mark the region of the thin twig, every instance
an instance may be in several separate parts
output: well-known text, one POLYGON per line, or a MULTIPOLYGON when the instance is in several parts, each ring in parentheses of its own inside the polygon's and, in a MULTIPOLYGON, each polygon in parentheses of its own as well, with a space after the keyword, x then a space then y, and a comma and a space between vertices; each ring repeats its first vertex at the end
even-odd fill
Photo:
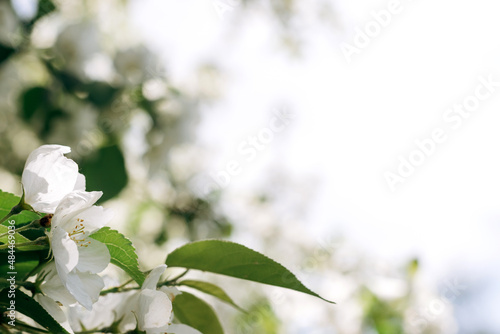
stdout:
POLYGON ((139 289, 139 287, 135 287, 125 288, 124 287, 134 281, 133 279, 129 279, 129 280, 119 286, 115 287, 105 290, 101 291, 100 295, 102 296, 107 294, 110 293, 117 293, 129 291, 139 289))
POLYGON ((188 273, 190 269, 186 269, 185 271, 176 277, 175 277, 172 279, 166 281, 161 284, 162 285, 170 285, 178 280, 184 276, 188 273))

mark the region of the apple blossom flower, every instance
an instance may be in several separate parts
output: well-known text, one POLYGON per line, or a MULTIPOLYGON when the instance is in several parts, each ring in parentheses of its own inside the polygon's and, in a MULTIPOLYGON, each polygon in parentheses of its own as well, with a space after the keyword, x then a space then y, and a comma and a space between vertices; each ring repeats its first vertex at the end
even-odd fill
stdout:
POLYGON ((135 328, 135 323, 140 331, 144 331, 148 334, 161 334, 165 333, 180 334, 201 334, 200 332, 186 325, 171 324, 173 315, 172 310, 172 302, 176 295, 181 293, 174 287, 169 287, 163 286, 159 289, 156 288, 160 277, 166 269, 166 265, 160 265, 151 271, 145 280, 140 290, 137 291, 130 295, 124 304, 124 308, 118 312, 122 317, 121 327, 131 329, 135 328))
POLYGON ((58 274, 55 263, 56 262, 52 261, 45 265, 38 276, 37 281, 39 281, 40 290, 44 295, 48 297, 54 301, 59 305, 64 305, 69 306, 77 303, 77 301, 69 291, 65 287, 61 279, 58 274))
MULTIPOLYGON (((87 330, 111 327, 116 320, 116 314, 115 310, 123 303, 127 295, 126 293, 108 293, 108 294, 100 296, 97 302, 92 305, 92 310, 88 310, 79 304, 70 305, 67 309, 67 316, 72 329, 78 332, 87 330)), ((103 289, 109 289, 121 285, 118 279, 106 274, 102 277, 105 285, 103 289)))
POLYGON ((97 273, 105 269, 110 262, 110 255, 106 245, 88 236, 102 227, 112 218, 112 212, 99 206, 94 206, 95 202, 102 196, 102 192, 87 192, 79 191, 70 193, 61 200, 52 218, 51 228, 48 234, 58 276, 66 289, 81 305, 90 310, 93 303, 97 301, 100 292, 104 286, 103 280, 97 273))
POLYGON ((29 205, 36 211, 46 213, 53 213, 63 197, 73 191, 81 191, 85 190, 85 179, 82 174, 78 173, 78 165, 72 160, 65 157, 64 154, 68 153, 72 150, 67 146, 53 145, 43 145, 31 152, 26 162, 22 175, 22 182, 24 190, 24 202, 29 205))
MULTIPOLYGON (((58 275, 55 262, 51 260, 41 271, 39 277, 39 283, 41 294, 35 294, 34 299, 58 322, 69 332, 78 331, 109 327, 115 320, 115 308, 119 306, 123 301, 125 297, 123 293, 108 294, 104 296, 100 296, 97 302, 92 305, 92 310, 88 310, 79 304, 64 286, 58 275)), ((108 276, 104 276, 105 287, 110 288, 119 284, 118 280, 108 276)))

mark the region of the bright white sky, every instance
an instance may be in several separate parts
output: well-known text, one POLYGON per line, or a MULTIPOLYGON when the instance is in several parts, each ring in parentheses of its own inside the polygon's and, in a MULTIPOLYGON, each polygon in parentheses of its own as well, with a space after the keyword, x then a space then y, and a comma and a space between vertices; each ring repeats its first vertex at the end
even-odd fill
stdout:
POLYGON ((233 178, 229 189, 249 187, 267 167, 278 161, 289 168, 292 175, 315 175, 322 180, 321 193, 311 211, 311 232, 320 236, 325 232, 340 231, 375 253, 390 260, 401 260, 417 254, 422 260, 433 277, 449 274, 455 269, 485 274, 499 260, 498 243, 500 236, 500 158, 498 153, 500 114, 500 87, 456 130, 442 120, 444 112, 473 93, 480 83, 478 77, 492 75, 500 81, 499 3, 494 1, 402 0, 400 13, 393 16, 392 20, 349 65, 340 51, 341 41, 352 43, 355 27, 362 27, 372 19, 370 12, 387 8, 389 1, 335 0, 341 31, 305 24, 301 34, 306 38, 304 58, 296 61, 276 46, 276 31, 258 11, 241 16, 235 11, 226 13, 226 20, 220 19, 209 0, 148 0, 135 2, 132 11, 146 38, 163 52, 174 80, 183 81, 197 63, 204 60, 215 61, 227 73, 224 100, 212 108, 203 126, 202 136, 213 150, 213 172, 221 169, 230 160, 242 157, 237 154, 238 145, 249 136, 257 133, 269 123, 273 107, 283 102, 290 104, 297 118, 258 156, 257 163, 243 163, 243 173, 233 178), (414 173, 392 193, 384 178, 384 172, 397 170, 399 154, 407 158, 416 147, 413 141, 429 138, 435 128, 443 128, 448 138, 414 173))

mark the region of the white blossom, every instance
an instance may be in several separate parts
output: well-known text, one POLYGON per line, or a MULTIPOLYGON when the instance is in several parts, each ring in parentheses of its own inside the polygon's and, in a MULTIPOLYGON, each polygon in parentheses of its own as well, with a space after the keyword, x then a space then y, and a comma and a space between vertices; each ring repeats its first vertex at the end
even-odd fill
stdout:
POLYGON ((63 197, 73 191, 81 191, 85 189, 85 179, 83 175, 78 172, 78 165, 72 160, 65 157, 64 154, 68 153, 72 150, 66 146, 52 145, 43 145, 33 151, 28 157, 22 175, 22 182, 24 190, 24 197, 25 203, 29 204, 35 211, 47 213, 53 213, 63 197))
MULTIPOLYGON (((103 296, 100 296, 97 302, 92 305, 92 310, 88 310, 79 304, 74 304, 67 308, 67 313, 69 322, 74 331, 79 331, 104 328, 111 326, 117 319, 115 318, 116 310, 124 301, 127 295, 126 293, 109 293, 103 296)), ((105 285, 104 288, 107 289, 120 285, 119 280, 104 274, 103 279, 105 285)))
POLYGON ((144 282, 140 290, 129 296, 120 313, 123 317, 121 326, 129 329, 134 328, 136 323, 139 330, 144 331, 148 334, 161 334, 165 333, 180 334, 201 334, 200 332, 186 325, 171 324, 173 315, 172 310, 172 301, 179 292, 176 288, 163 286, 159 289, 156 288, 160 277, 166 269, 166 265, 160 265, 152 270, 144 282))
POLYGON ((55 264, 58 275, 63 285, 68 291, 81 305, 90 310, 93 303, 97 301, 100 292, 104 286, 103 280, 97 274, 106 268, 110 262, 110 255, 106 245, 88 236, 102 227, 112 218, 111 210, 92 205, 101 197, 102 192, 73 192, 65 197, 58 206, 52 219, 52 227, 48 234, 50 241, 55 264))

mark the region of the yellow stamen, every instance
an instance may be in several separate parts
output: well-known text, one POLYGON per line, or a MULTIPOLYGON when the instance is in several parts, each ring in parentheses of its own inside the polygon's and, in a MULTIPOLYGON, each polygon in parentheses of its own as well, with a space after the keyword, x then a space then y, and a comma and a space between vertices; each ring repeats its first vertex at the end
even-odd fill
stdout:
POLYGON ((84 220, 79 218, 77 218, 77 222, 80 223, 76 225, 71 233, 69 233, 70 238, 79 246, 82 247, 89 247, 87 246, 91 243, 90 241, 86 241, 85 236, 85 227, 81 222, 85 221, 84 220))

